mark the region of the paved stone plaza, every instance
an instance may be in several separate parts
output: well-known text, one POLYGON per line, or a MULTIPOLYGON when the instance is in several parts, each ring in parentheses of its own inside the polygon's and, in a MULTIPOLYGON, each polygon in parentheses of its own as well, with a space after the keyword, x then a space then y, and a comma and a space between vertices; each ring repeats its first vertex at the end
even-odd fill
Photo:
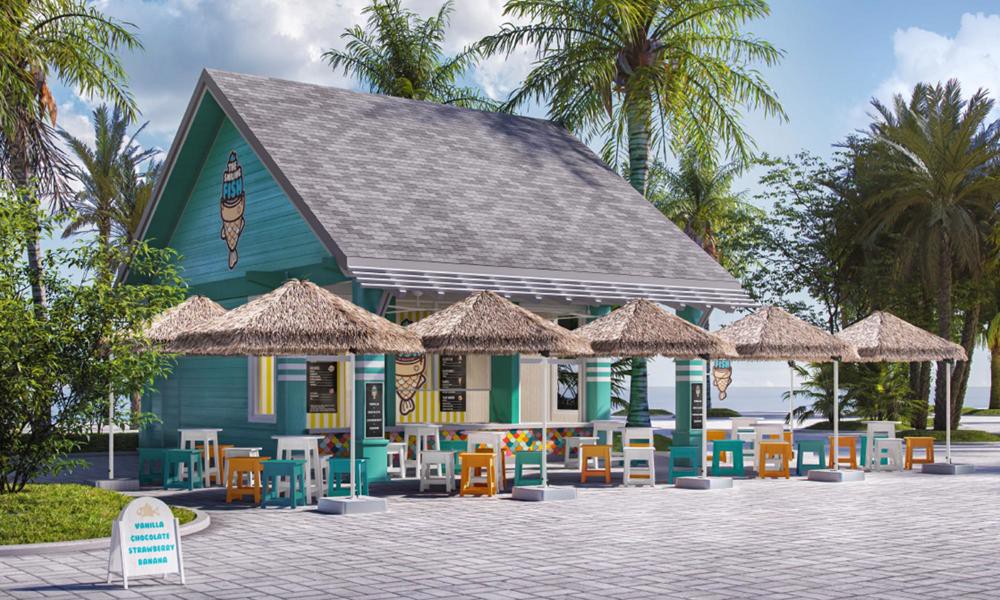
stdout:
POLYGON ((212 527, 184 539, 188 586, 154 579, 134 581, 130 590, 104 583, 107 551, 41 556, 0 557, 0 597, 27 598, 367 598, 705 598, 997 598, 1000 569, 1000 445, 963 446, 955 452, 956 461, 976 463, 975 475, 952 477, 904 473, 874 473, 861 484, 825 484, 800 480, 738 480, 734 491, 702 492, 667 488, 582 487, 577 501, 534 505, 500 499, 419 496, 414 492, 392 493, 389 514, 338 518, 305 510, 234 508, 221 503, 218 489, 173 496, 167 501, 210 510, 212 527))

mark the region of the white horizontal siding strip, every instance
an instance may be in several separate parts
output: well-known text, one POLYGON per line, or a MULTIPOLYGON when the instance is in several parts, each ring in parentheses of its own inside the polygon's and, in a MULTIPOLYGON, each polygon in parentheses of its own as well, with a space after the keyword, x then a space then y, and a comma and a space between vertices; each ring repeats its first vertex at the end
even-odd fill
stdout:
POLYGON ((385 380, 385 376, 384 373, 356 372, 355 377, 355 381, 381 382, 385 380))
POLYGON ((700 382, 704 381, 704 376, 676 376, 675 379, 677 381, 700 382))
POLYGON ((306 371, 306 363, 278 363, 278 371, 306 371))
POLYGON ((588 377, 586 382, 611 382, 611 377, 600 377, 592 378, 588 377))
POLYGON ((277 380, 280 382, 306 382, 306 375, 285 375, 279 374, 277 380))

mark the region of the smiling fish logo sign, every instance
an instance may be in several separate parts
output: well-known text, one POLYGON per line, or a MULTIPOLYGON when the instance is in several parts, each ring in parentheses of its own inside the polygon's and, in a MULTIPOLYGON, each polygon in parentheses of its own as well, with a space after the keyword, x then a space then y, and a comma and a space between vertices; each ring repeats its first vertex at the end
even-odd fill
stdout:
POLYGON ((228 248, 228 266, 231 271, 236 265, 239 258, 237 246, 245 224, 244 214, 246 201, 245 199, 243 174, 235 151, 231 151, 226 168, 223 174, 222 191, 220 203, 220 210, 222 225, 220 237, 225 241, 228 248))

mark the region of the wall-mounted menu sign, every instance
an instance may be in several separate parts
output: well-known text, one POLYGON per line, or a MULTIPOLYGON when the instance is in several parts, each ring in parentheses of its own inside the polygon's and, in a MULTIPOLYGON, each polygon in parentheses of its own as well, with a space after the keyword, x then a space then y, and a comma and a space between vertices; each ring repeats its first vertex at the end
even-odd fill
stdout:
POLYGON ((384 437, 383 421, 383 384, 380 382, 367 382, 365 385, 365 437, 370 438, 380 438, 384 437))
POLYGON ((338 362, 307 362, 307 413, 338 413, 337 400, 337 376, 338 362))
POLYGON ((691 429, 703 429, 703 422, 702 415, 704 399, 704 394, 703 383, 691 383, 691 429))
POLYGON ((465 412, 467 404, 466 355, 443 355, 440 357, 439 384, 440 412, 465 412))

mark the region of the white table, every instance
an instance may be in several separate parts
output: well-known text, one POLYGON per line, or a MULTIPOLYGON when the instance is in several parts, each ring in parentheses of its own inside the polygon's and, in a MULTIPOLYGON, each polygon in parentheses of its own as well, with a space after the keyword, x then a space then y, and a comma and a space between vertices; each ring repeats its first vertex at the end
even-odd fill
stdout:
POLYGON ((580 445, 596 445, 598 440, 596 436, 570 436, 564 438, 564 467, 568 469, 579 469, 580 465, 579 454, 580 445), (572 453, 576 449, 576 456, 572 453))
POLYGON ((600 441, 602 433, 604 436, 605 444, 612 446, 611 461, 613 463, 617 462, 624 463, 623 453, 614 451, 614 436, 617 432, 621 436, 624 432, 626 426, 624 422, 612 420, 597 420, 592 422, 593 426, 593 436, 600 441))
POLYGON ((866 426, 866 435, 868 442, 869 453, 866 457, 867 464, 863 465, 862 468, 874 469, 875 465, 875 443, 876 436, 891 439, 895 439, 895 432, 896 426, 900 421, 871 420, 873 421, 862 421, 866 426))
MULTIPOLYGON (((319 497, 325 494, 323 487, 325 479, 325 468, 319 452, 319 443, 323 436, 298 435, 275 435, 271 438, 277 441, 276 460, 283 460, 306 459, 304 474, 307 500, 311 503, 316 501, 319 497)), ((354 439, 349 442, 354 444, 354 439)))
POLYGON ((421 457, 423 452, 427 450, 440 450, 440 425, 429 423, 404 424, 403 443, 407 445, 402 477, 406 478, 407 470, 411 465, 415 468, 414 475, 419 478, 421 471, 421 457), (410 437, 416 437, 414 458, 410 460, 408 448, 410 437))
POLYGON ((231 477, 229 466, 229 458, 256 457, 260 456, 261 447, 230 447, 223 450, 223 469, 225 476, 224 486, 228 487, 231 477))
POLYGON ((758 469, 760 458, 760 447, 762 441, 784 441, 784 425, 780 423, 772 423, 758 422, 753 425, 754 433, 754 470, 758 469))
POLYGON ((204 451, 202 456, 203 464, 203 477, 207 488, 211 484, 211 478, 214 473, 215 481, 221 484, 223 475, 220 464, 212 464, 212 457, 218 457, 218 434, 223 430, 219 428, 180 428, 179 432, 180 438, 179 448, 194 450, 198 444, 202 444, 204 451))
POLYGON ((504 457, 505 447, 504 440, 506 436, 506 432, 502 431, 478 430, 480 431, 468 431, 467 436, 468 448, 469 452, 475 452, 477 447, 481 445, 489 447, 494 450, 495 458, 495 468, 497 485, 499 491, 504 491, 506 476, 504 466, 504 457))
POLYGON ((447 493, 453 492, 455 488, 455 455, 452 451, 426 450, 422 454, 422 469, 420 474, 420 492, 426 491, 432 484, 444 484, 447 493), (438 471, 437 475, 430 474, 433 467, 438 471))

